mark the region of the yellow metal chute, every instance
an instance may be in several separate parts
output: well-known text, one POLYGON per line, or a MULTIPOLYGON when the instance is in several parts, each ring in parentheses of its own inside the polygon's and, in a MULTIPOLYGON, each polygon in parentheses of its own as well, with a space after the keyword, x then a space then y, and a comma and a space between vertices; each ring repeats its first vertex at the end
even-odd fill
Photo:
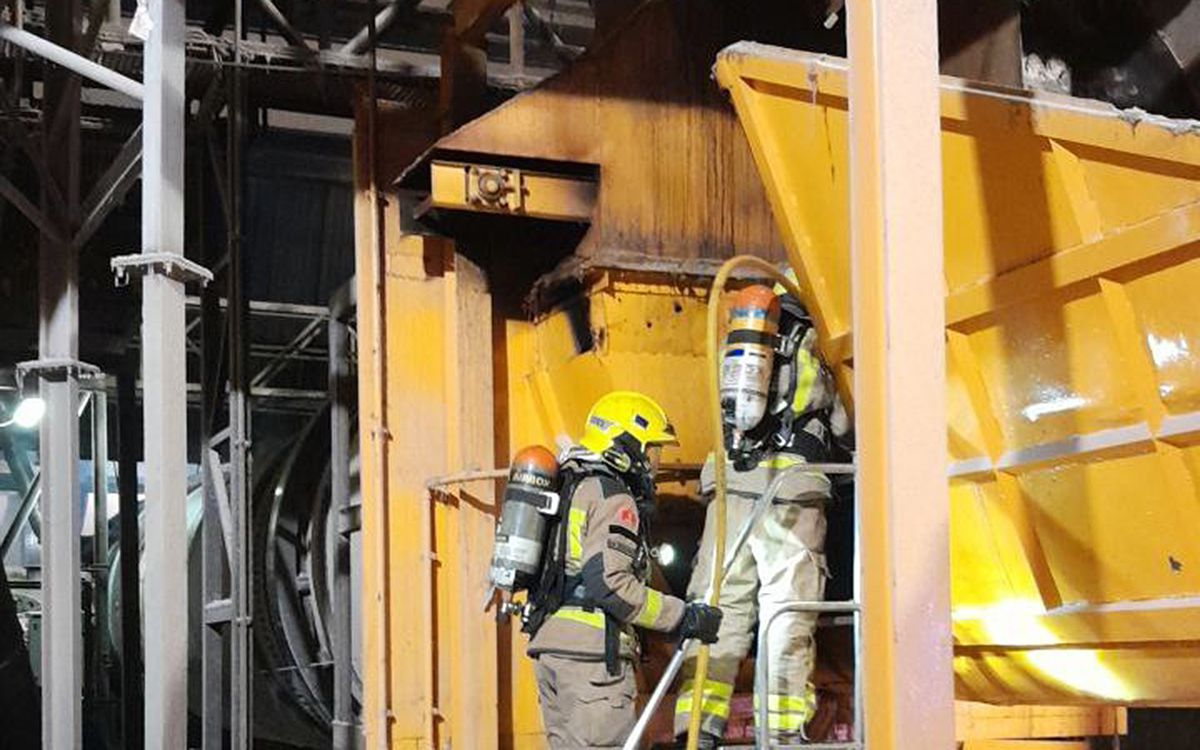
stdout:
MULTIPOLYGON (((1044 703, 1186 703, 1200 700, 1200 684, 1190 677, 1200 668, 1200 495, 1200 322, 1193 291, 1200 287, 1200 125, 1118 110, 1102 103, 977 85, 946 77, 942 83, 944 217, 953 611, 959 698, 999 702, 1044 703)), ((847 390, 852 380, 847 193, 847 90, 844 60, 751 44, 738 44, 721 53, 715 70, 745 129, 789 253, 820 329, 825 352, 847 390)))

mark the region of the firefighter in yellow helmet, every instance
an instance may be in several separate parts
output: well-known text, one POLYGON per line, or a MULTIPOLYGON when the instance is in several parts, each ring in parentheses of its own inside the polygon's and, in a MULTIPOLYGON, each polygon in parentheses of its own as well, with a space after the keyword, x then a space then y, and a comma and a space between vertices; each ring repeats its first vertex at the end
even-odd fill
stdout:
POLYGON ((525 627, 532 635, 527 653, 535 660, 535 672, 546 733, 552 749, 620 747, 636 722, 636 686, 634 667, 639 657, 635 626, 712 643, 722 618, 719 610, 700 603, 688 603, 648 587, 650 560, 647 538, 647 511, 654 498, 654 475, 662 445, 678 443, 664 410, 652 399, 637 392, 619 391, 605 395, 591 408, 580 444, 562 456, 560 528, 552 530, 540 583, 530 594, 531 608, 525 627))
MULTIPOLYGON (((827 574, 824 550, 826 523, 824 507, 831 495, 831 482, 825 475, 799 472, 785 479, 773 504, 740 551, 723 583, 719 605, 725 614, 717 642, 710 650, 710 661, 702 691, 701 748, 716 747, 724 733, 738 668, 749 651, 758 625, 758 649, 768 649, 769 679, 766 696, 755 695, 755 701, 767 700, 771 741, 790 745, 805 739, 804 728, 816 710, 816 694, 810 681, 815 659, 814 638, 817 614, 801 612, 780 615, 765 638, 761 628, 785 604, 823 599, 827 574)), ((778 320, 777 334, 766 331, 758 340, 774 349, 769 387, 756 394, 766 400, 760 417, 735 425, 734 404, 725 402, 727 464, 727 547, 733 540, 774 477, 781 469, 798 463, 837 460, 851 449, 850 424, 829 371, 816 354, 817 333, 803 306, 777 285, 772 296, 766 288, 757 287, 757 300, 767 299, 772 309, 757 319, 778 320)), ((711 503, 687 596, 707 599, 715 538, 714 507, 711 503)), ((687 732, 694 689, 695 652, 693 648, 684 664, 675 712, 675 731, 678 737, 687 732)), ((710 500, 714 491, 715 466, 711 454, 701 472, 701 494, 710 500)), ((750 341, 754 337, 743 334, 739 340, 750 341)))

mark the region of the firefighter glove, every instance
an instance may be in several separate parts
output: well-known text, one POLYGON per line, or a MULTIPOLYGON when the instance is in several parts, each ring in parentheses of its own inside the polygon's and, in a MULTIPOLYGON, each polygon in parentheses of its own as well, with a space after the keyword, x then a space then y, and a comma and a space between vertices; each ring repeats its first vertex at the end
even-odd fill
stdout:
POLYGON ((690 602, 686 606, 678 631, 681 639, 696 639, 706 644, 715 643, 718 639, 718 631, 722 620, 723 614, 719 608, 710 606, 701 602, 690 602))

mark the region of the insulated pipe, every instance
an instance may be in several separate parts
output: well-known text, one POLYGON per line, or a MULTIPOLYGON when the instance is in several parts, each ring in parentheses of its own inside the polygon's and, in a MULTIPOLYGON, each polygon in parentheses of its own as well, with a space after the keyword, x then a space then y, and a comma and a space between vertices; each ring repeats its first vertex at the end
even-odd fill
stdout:
POLYGON ((98 634, 91 657, 93 661, 93 691, 105 724, 109 722, 109 684, 104 677, 111 663, 108 649, 110 628, 107 597, 109 588, 108 487, 108 446, 107 397, 102 380, 99 388, 91 394, 91 405, 93 492, 93 523, 92 566, 95 627, 98 634))
MULTIPOLYGON (((710 589, 710 606, 717 606, 720 598, 725 558, 726 512, 726 460, 720 399, 720 358, 722 323, 721 296, 729 277, 736 268, 749 266, 780 283, 796 300, 802 297, 796 284, 770 263, 756 256, 740 255, 730 259, 722 265, 714 280, 708 303, 707 338, 707 358, 709 373, 710 412, 713 441, 715 492, 716 541, 712 566, 713 574, 710 589)), ((702 687, 707 676, 709 649, 707 644, 701 644, 698 651, 689 720, 686 750, 696 750, 699 738, 703 692, 702 687)))
POLYGON ((140 102, 144 99, 144 89, 143 84, 51 42, 39 36, 15 27, 6 23, 0 22, 0 39, 40 56, 88 79, 119 92, 140 102))

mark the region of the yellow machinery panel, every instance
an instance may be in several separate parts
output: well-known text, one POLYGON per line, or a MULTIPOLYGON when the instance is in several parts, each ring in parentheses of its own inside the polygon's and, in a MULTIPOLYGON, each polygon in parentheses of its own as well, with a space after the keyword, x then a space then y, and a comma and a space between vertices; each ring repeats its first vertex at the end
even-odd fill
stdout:
POLYGON ((553 442, 560 437, 574 440, 579 436, 592 403, 603 394, 615 389, 636 389, 657 398, 673 420, 681 445, 665 449, 663 463, 702 464, 710 441, 705 408, 705 320, 708 290, 705 278, 673 282, 664 274, 606 270, 595 273, 581 298, 587 305, 559 308, 531 322, 508 320, 510 413, 513 448, 532 442, 553 442), (582 342, 576 329, 586 326, 588 336, 582 342))
MULTIPOLYGON (((947 78, 943 98, 946 240, 947 370, 956 666, 960 698, 1003 703, 1196 703, 1200 697, 1200 504, 1195 486, 1200 466, 1200 377, 1192 350, 1200 345, 1194 290, 1200 287, 1200 138, 1185 124, 1129 115, 1095 103, 973 87, 947 78)), ((539 748, 544 741, 522 636, 482 611, 499 486, 467 477, 502 465, 523 445, 577 436, 592 400, 612 388, 639 388, 660 399, 677 424, 683 444, 665 457, 667 463, 697 464, 706 453, 704 322, 709 273, 681 256, 634 271, 595 254, 579 296, 530 320, 512 316, 515 300, 497 297, 486 270, 445 240, 403 234, 399 200, 380 201, 369 184, 372 147, 360 138, 357 171, 360 430, 362 444, 364 721, 370 748, 539 748)), ((783 237, 819 324, 824 351, 848 393, 852 372, 846 193, 846 72, 840 60, 743 45, 721 58, 717 74, 731 93, 783 237)), ((634 246, 703 256, 656 234, 634 246)), ((702 250, 764 250, 706 239, 702 250)), ((619 237, 626 224, 599 216, 592 222, 619 237)), ((471 203, 469 189, 447 201, 471 203)))
MULTIPOLYGON (((705 321, 709 279, 615 269, 594 269, 588 272, 581 295, 531 320, 505 320, 505 359, 507 366, 507 410, 511 453, 530 443, 552 446, 562 439, 578 439, 593 401, 613 389, 637 389, 658 399, 673 420, 681 445, 667 448, 663 458, 664 469, 680 464, 693 466, 703 462, 710 440, 705 408, 705 321)), ((511 629, 509 683, 501 686, 502 699, 510 701, 512 747, 535 749, 544 745, 531 662, 525 655, 526 637, 511 629)))
MULTIPOLYGON (((1186 704, 1200 701, 1200 474, 1200 316, 1200 127, 1077 99, 978 86, 945 77, 942 95, 948 425, 952 550, 952 596, 959 698, 992 702, 1186 704)), ((741 43, 722 52, 715 69, 743 124, 789 253, 819 326, 826 355, 848 390, 852 379, 847 192, 847 72, 844 60, 741 43)))

